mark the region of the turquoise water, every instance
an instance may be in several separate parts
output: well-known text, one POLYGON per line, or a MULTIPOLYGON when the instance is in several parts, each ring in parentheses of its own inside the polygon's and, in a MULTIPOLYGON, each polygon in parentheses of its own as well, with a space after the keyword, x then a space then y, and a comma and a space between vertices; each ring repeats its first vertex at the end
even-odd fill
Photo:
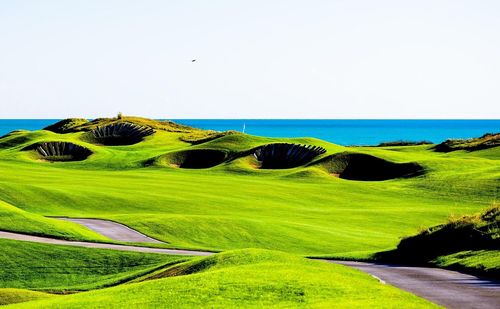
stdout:
MULTIPOLYGON (((244 120, 210 119, 206 120, 194 119, 177 119, 176 122, 200 128, 222 131, 227 130, 243 131, 245 126, 245 133, 262 136, 279 137, 314 137, 326 140, 340 145, 373 145, 382 142, 399 140, 416 141, 424 140, 437 143, 450 138, 464 138, 477 137, 487 133, 500 132, 500 120, 360 120, 244 120)), ((0 136, 17 129, 38 130, 57 121, 57 119, 14 119, 4 120, 0 119, 0 136)))

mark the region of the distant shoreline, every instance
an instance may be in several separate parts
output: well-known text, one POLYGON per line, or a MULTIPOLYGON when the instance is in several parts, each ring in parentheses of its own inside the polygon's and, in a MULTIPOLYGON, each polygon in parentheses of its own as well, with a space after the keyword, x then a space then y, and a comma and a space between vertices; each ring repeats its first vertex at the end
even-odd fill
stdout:
MULTIPOLYGON (((377 145, 384 142, 399 141, 405 141, 418 142, 423 140, 438 143, 450 138, 466 138, 479 137, 486 133, 500 132, 500 119, 488 120, 367 120, 312 120, 282 119, 278 120, 264 119, 171 119, 173 121, 195 127, 220 131, 233 130, 242 131, 245 125, 245 133, 255 135, 274 137, 313 137, 325 140, 336 144, 361 146, 365 145, 377 145)), ((19 129, 30 130, 39 130, 59 120, 60 119, 0 119, 0 136, 19 129)))

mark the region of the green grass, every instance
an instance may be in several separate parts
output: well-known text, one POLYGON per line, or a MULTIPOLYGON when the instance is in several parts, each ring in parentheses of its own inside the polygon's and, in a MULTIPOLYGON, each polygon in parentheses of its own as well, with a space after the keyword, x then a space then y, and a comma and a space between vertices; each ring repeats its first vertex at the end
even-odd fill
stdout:
POLYGON ((0 288, 0 306, 5 305, 18 303, 36 300, 53 297, 56 295, 40 292, 20 289, 4 288, 0 288))
POLYGON ((111 250, 83 248, 66 246, 42 244, 0 239, 0 288, 14 288, 56 292, 89 290, 119 284, 143 275, 167 264, 186 260, 190 257, 138 253, 134 252, 124 252, 111 250))
POLYGON ((109 241, 109 239, 80 225, 65 221, 54 219, 44 217, 40 215, 24 211, 0 200, 0 230, 4 230, 8 231, 34 235, 49 235, 53 237, 71 240, 81 239, 85 239, 97 241, 109 241))
POLYGON ((20 304, 14 307, 25 308, 52 308, 60 306, 67 308, 93 307, 104 304, 108 308, 220 308, 251 307, 255 308, 272 307, 282 308, 299 307, 338 308, 373 308, 382 307, 407 308, 430 308, 437 307, 415 296, 384 284, 364 273, 350 268, 325 262, 309 260, 285 253, 253 249, 220 253, 214 256, 195 260, 179 267, 183 270, 176 273, 177 276, 118 286, 112 288, 20 304))
POLYGON ((440 256, 432 261, 432 263, 440 267, 442 267, 464 271, 482 275, 486 275, 497 278, 500 278, 500 250, 468 250, 442 256, 440 256))
POLYGON ((448 268, 455 269, 493 278, 500 280, 500 205, 494 205, 477 214, 451 217, 446 223, 428 228, 415 235, 402 239, 397 249, 377 254, 379 259, 391 262, 406 263, 426 263, 448 268))
MULTIPOLYGON (((333 256, 343 258, 371 258, 374 253, 396 247, 402 237, 415 234, 420 229, 439 224, 451 215, 472 214, 498 200, 500 172, 500 147, 471 152, 460 150, 447 153, 434 152, 433 145, 371 147, 344 147, 313 138, 269 138, 240 134, 229 134, 213 139, 213 135, 192 128, 126 116, 126 120, 106 119, 89 123, 80 121, 68 123, 67 129, 74 132, 62 134, 46 131, 17 131, 0 139, 0 229, 10 231, 78 240, 110 241, 78 225, 45 217, 61 216, 110 219, 127 225, 147 235, 166 242, 165 247, 200 249, 220 251, 250 248, 278 250, 289 254, 247 250, 232 252, 237 262, 232 266, 217 260, 215 266, 188 275, 130 284, 25 304, 31 306, 82 306, 96 304, 100 301, 115 306, 209 306, 264 306, 269 303, 278 306, 357 307, 371 306, 408 307, 428 304, 390 287, 378 284, 376 280, 354 270, 321 262, 303 260, 297 256, 333 256), (328 156, 345 151, 363 153, 397 163, 418 162, 426 171, 419 177, 382 181, 354 181, 341 179, 330 174, 323 161, 328 156), (328 151, 306 166, 283 170, 260 170, 249 153, 250 149, 272 142, 310 144, 324 147, 328 151), (153 127, 157 132, 138 144, 126 146, 99 146, 87 139, 85 131, 99 125, 123 120, 153 127), (88 148, 94 153, 84 161, 51 163, 42 160, 36 152, 23 150, 32 144, 45 141, 68 141, 88 148), (171 166, 173 153, 197 149, 223 150, 232 160, 208 169, 182 169, 171 166), (254 260, 245 263, 245 256, 254 260)), ((64 261, 61 247, 43 245, 44 250, 25 250, 26 259, 20 259, 29 266, 13 265, 19 275, 26 274, 26 281, 7 280, 4 287, 38 289, 93 289, 140 277, 168 259, 145 265, 123 252, 108 253, 112 257, 89 258, 91 249, 85 249, 85 255, 75 251, 64 261), (49 271, 46 276, 30 269, 49 264, 55 256, 61 259, 61 279, 49 271), (98 264, 94 272, 85 266, 98 264), (46 260, 35 259, 38 252, 46 260)), ((13 251, 6 259, 13 263, 22 254, 6 241, 1 241, 1 252, 13 251)), ((477 265, 491 260, 487 253, 477 257, 477 265)), ((484 267, 495 267, 496 259, 492 262, 484 267)))
MULTIPOLYGON (((398 243, 400 237, 413 234, 420 228, 437 224, 452 214, 472 213, 488 205, 497 198, 500 169, 498 147, 474 153, 453 152, 445 154, 432 151, 429 146, 389 147, 343 147, 315 139, 274 139, 238 134, 228 135, 196 146, 180 141, 182 133, 159 131, 137 145, 107 147, 94 145, 81 140, 83 132, 59 134, 46 131, 19 132, 10 137, 23 141, 13 146, 0 150, 0 199, 30 214, 48 216, 92 217, 115 220, 168 243, 172 247, 223 250, 253 247, 287 251, 303 255, 321 255, 352 256, 354 252, 363 252, 358 257, 368 257, 371 253, 393 247, 398 243), (342 180, 330 175, 319 165, 283 170, 260 170, 253 168, 251 157, 245 157, 208 169, 198 170, 173 168, 160 159, 167 153, 187 149, 218 149, 237 154, 262 144, 276 141, 312 144, 324 147, 329 151, 319 158, 345 150, 370 154, 393 162, 418 162, 426 168, 427 174, 417 178, 372 182, 342 180), (52 140, 70 141, 90 148, 94 153, 86 161, 49 163, 39 161, 34 153, 20 150, 35 142, 52 140)), ((90 240, 91 236, 76 232, 74 238, 90 240)), ((16 228, 13 224, 1 227, 6 230, 16 228)), ((54 235, 53 231, 45 229, 46 235, 54 235)))
POLYGON ((455 139, 447 140, 435 146, 435 151, 441 151, 446 152, 460 150, 466 150, 471 151, 490 148, 500 146, 500 133, 488 133, 478 138, 462 139, 455 139))

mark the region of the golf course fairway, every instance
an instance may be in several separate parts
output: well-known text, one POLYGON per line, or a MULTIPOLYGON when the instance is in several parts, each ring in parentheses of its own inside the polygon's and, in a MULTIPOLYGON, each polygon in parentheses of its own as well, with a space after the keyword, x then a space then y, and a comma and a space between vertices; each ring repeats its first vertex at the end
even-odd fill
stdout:
MULTIPOLYGON (((422 229, 445 222, 449 217, 477 213, 497 203, 500 186, 500 147, 476 150, 436 151, 433 145, 370 147, 347 147, 312 138, 267 138, 234 132, 218 133, 136 117, 126 117, 118 119, 101 119, 91 122, 66 122, 64 127, 35 131, 15 131, 0 138, 0 230, 32 235, 79 241, 119 243, 74 222, 60 220, 52 217, 87 218, 112 220, 161 242, 135 245, 222 252, 209 257, 181 257, 31 243, 0 239, 0 258, 13 264, 0 263, 0 299, 12 299, 13 306, 33 308, 112 306, 119 307, 325 307, 357 307, 432 308, 433 304, 411 294, 381 283, 366 274, 348 267, 305 259, 311 257, 354 259, 371 259, 375 253, 396 248, 402 237, 416 234, 422 229), (301 145, 323 149, 298 166, 278 169, 261 166, 254 153, 260 147, 275 143, 301 145), (125 122, 152 129, 131 142, 106 139, 106 144, 90 134, 95 127, 125 122), (64 270, 64 279, 53 267, 64 270), (45 273, 38 280, 33 273, 45 273)), ((285 150, 282 159, 292 160, 293 150, 285 150)), ((489 268, 492 258, 499 251, 489 251, 489 268)))

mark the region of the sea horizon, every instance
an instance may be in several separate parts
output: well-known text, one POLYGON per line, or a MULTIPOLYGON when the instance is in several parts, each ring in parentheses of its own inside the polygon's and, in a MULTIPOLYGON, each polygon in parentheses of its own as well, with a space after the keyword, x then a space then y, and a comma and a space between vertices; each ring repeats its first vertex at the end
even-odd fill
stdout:
MULTIPOLYGON (((272 137, 310 137, 322 139, 339 145, 376 145, 383 142, 398 141, 408 141, 415 142, 426 141, 434 143, 438 143, 448 139, 453 139, 479 137, 487 133, 500 133, 500 119, 157 119, 161 120, 169 120, 178 123, 202 129, 221 131, 234 130, 253 135, 272 137)), ((0 119, 0 137, 14 130, 39 130, 62 119, 0 119)))

